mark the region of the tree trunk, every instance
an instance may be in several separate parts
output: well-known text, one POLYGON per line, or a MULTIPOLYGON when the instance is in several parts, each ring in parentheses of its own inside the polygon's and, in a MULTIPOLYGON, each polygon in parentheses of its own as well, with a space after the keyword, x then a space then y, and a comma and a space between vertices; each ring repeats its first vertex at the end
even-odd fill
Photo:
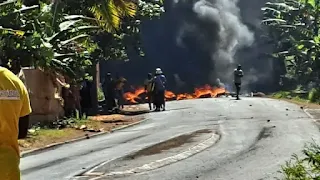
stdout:
POLYGON ((93 85, 91 91, 91 96, 92 100, 91 98, 92 104, 92 111, 93 115, 99 114, 98 113, 98 92, 97 94, 99 83, 100 85, 99 78, 100 80, 99 75, 99 62, 97 62, 93 67, 93 85))

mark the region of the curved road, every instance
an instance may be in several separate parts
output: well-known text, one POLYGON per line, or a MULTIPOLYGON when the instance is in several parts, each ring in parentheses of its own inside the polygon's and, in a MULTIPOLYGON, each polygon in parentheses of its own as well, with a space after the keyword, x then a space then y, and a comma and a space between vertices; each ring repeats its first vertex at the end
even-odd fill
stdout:
POLYGON ((121 178, 131 180, 163 180, 167 179, 188 180, 200 179, 229 180, 261 180, 272 179, 280 176, 277 172, 285 161, 289 159, 291 154, 300 152, 306 142, 319 139, 320 135, 318 127, 314 123, 298 106, 282 101, 263 98, 244 98, 238 101, 228 98, 218 98, 214 99, 205 99, 178 101, 168 103, 166 112, 151 113, 145 116, 150 119, 140 125, 118 131, 114 133, 66 145, 35 155, 25 157, 21 159, 22 180, 55 180, 68 179, 75 175, 85 171, 100 163, 124 156, 129 153, 170 138, 177 135, 202 129, 217 129, 221 135, 220 141, 215 145, 197 154, 186 159, 152 171, 121 178))

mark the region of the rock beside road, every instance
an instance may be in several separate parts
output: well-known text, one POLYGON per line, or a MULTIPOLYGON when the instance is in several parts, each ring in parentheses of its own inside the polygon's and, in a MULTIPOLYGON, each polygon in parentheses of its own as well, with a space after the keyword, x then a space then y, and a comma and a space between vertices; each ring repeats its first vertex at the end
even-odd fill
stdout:
POLYGON ((256 92, 258 93, 253 93, 253 97, 265 97, 266 95, 265 94, 261 92, 256 92))

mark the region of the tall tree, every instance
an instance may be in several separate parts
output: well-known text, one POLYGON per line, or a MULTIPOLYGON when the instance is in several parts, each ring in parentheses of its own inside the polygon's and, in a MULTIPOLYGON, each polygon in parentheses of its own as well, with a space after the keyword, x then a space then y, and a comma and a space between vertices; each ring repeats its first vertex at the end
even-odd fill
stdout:
POLYGON ((270 42, 274 44, 275 51, 273 56, 278 59, 285 62, 287 72, 286 76, 300 84, 305 85, 308 81, 318 79, 320 68, 320 52, 319 21, 319 16, 320 6, 318 0, 279 0, 275 2, 267 2, 265 6, 262 10, 264 14, 264 20, 261 22, 268 27, 268 35, 270 42))

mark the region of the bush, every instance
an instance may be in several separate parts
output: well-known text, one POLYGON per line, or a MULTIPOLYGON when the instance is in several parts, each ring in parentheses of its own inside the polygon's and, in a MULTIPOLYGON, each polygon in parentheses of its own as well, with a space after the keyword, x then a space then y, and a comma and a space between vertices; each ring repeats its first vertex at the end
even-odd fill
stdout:
POLYGON ((304 155, 303 157, 299 157, 295 154, 293 155, 291 160, 287 161, 285 165, 281 167, 283 171, 281 171, 284 176, 284 180, 319 180, 320 178, 320 146, 315 143, 308 143, 305 147, 303 151, 302 151, 304 155))
POLYGON ((101 87, 99 88, 98 89, 98 99, 99 103, 100 101, 104 101, 105 99, 103 91, 101 87))
POLYGON ((309 92, 308 96, 308 100, 311 102, 319 102, 320 96, 320 90, 315 88, 312 88, 309 92))
POLYGON ((287 97, 292 95, 291 94, 289 91, 281 91, 277 92, 272 95, 274 98, 279 98, 277 99, 284 98, 289 98, 287 97))

